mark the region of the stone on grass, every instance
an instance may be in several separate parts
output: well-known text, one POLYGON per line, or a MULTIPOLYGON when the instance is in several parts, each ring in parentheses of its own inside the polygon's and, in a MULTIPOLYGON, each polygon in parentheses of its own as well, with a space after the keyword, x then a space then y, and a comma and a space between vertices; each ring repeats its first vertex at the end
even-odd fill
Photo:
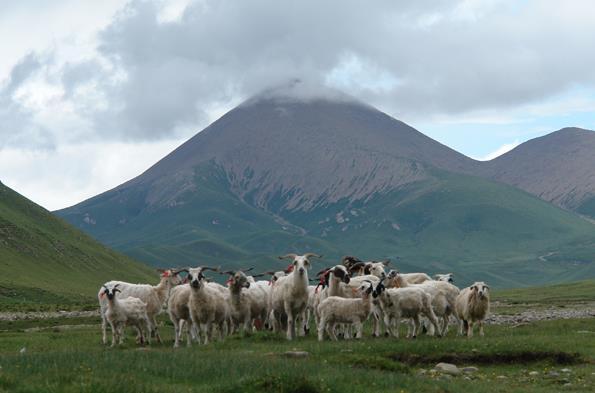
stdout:
POLYGON ((472 366, 468 366, 461 369, 463 372, 468 373, 474 373, 478 371, 479 369, 476 367, 472 366))
POLYGON ((301 358, 308 357, 309 355, 309 353, 305 351, 288 351, 283 354, 287 357, 296 358, 301 358))
POLYGON ((532 371, 528 373, 530 374, 528 375, 532 376, 536 376, 540 374, 538 371, 532 371))
POLYGON ((435 367, 435 369, 443 374, 452 375, 458 375, 462 372, 461 371, 456 365, 447 363, 438 363, 435 367))
POLYGON ((566 368, 559 370, 563 373, 571 373, 572 371, 571 369, 566 368))

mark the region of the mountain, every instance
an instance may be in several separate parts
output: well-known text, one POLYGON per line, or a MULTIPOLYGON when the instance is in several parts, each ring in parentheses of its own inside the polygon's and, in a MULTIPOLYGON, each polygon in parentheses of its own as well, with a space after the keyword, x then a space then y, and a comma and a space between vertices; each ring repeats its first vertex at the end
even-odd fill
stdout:
POLYGON ((533 139, 520 145, 511 151, 481 166, 480 174, 489 178, 515 186, 561 207, 595 218, 595 132, 578 128, 565 128, 542 137, 533 139))
POLYGON ((595 275, 593 263, 595 238, 593 224, 513 187, 474 176, 481 164, 431 139, 405 124, 371 107, 344 96, 297 97, 290 93, 273 91, 253 98, 229 112, 139 176, 107 192, 56 213, 109 246, 152 264, 196 264, 200 261, 235 266, 250 264, 268 268, 280 265, 272 257, 290 251, 319 251, 327 256, 324 264, 334 263, 341 255, 348 254, 369 258, 392 257, 401 270, 454 271, 463 279, 471 280, 477 277, 508 286, 516 286, 595 275))
POLYGON ((149 282, 156 280, 148 267, 127 257, 112 251, 39 206, 0 183, 0 301, 3 305, 24 303, 30 305, 45 303, 52 304, 68 304, 88 301, 93 299, 100 284, 113 278, 149 282))

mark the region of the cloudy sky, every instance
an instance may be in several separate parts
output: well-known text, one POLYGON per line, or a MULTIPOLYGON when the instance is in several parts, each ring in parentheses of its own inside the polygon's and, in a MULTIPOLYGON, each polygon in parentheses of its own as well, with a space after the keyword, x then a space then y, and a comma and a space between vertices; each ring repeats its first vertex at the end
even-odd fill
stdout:
POLYGON ((53 0, 24 0, 0 4, 0 180, 50 210, 68 206, 129 180, 238 103, 263 89, 296 78, 339 89, 373 105, 460 152, 478 159, 490 159, 529 139, 569 125, 595 129, 595 3, 591 1, 509 0, 382 1, 176 0, 53 0))

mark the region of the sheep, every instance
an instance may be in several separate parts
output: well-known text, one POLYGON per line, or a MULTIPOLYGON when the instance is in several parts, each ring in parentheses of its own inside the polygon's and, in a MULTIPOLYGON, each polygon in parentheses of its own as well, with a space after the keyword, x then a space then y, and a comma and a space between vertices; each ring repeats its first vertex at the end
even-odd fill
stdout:
MULTIPOLYGON (((331 296, 348 297, 354 297, 351 288, 346 285, 350 283, 351 278, 347 268, 343 265, 337 265, 331 268, 327 268, 317 273, 317 277, 321 277, 319 283, 315 288, 323 287, 321 291, 314 290, 312 302, 312 307, 315 317, 317 325, 319 324, 320 318, 318 311, 318 307, 321 301, 331 296)), ((349 328, 344 333, 349 336, 349 328)))
MULTIPOLYGON (((388 275, 386 287, 390 288, 394 287, 399 288, 416 287, 421 288, 431 295, 432 307, 435 315, 443 321, 438 332, 439 337, 447 334, 450 315, 454 314, 456 298, 460 291, 457 287, 447 282, 430 280, 419 284, 409 284, 398 271, 391 270, 388 275)), ((428 326, 428 334, 433 335, 434 333, 433 325, 428 326)))
POLYGON ((135 297, 128 297, 120 299, 116 298, 116 293, 121 291, 119 288, 119 284, 115 284, 110 288, 106 286, 103 287, 103 293, 107 299, 107 305, 105 313, 105 317, 112 330, 112 342, 111 346, 114 347, 116 343, 122 344, 123 340, 123 330, 126 325, 135 327, 138 333, 139 341, 143 345, 145 341, 145 336, 143 332, 143 325, 146 326, 148 336, 147 341, 150 345, 150 334, 152 325, 147 313, 147 304, 135 297))
POLYGON ((155 285, 143 284, 135 284, 119 281, 110 281, 103 284, 98 293, 98 298, 102 320, 101 329, 102 327, 102 341, 105 345, 107 341, 106 333, 107 327, 107 321, 105 317, 105 313, 108 303, 103 290, 104 286, 111 287, 118 285, 122 297, 130 296, 138 298, 147 304, 147 313, 152 324, 152 329, 151 334, 155 336, 158 342, 161 343, 161 338, 158 329, 156 318, 159 313, 163 311, 163 307, 166 303, 172 288, 181 282, 176 270, 169 269, 165 270, 161 269, 156 269, 161 273, 159 284, 155 285))
POLYGON ((453 284, 454 282, 454 274, 452 273, 449 273, 445 274, 435 274, 433 278, 437 281, 442 281, 447 282, 453 284))
POLYGON ((460 320, 459 329, 459 335, 466 334, 468 338, 473 336, 473 325, 476 321, 479 326, 479 332, 480 336, 484 336, 483 326, 483 322, 489 313, 490 309, 490 305, 489 286, 482 282, 476 282, 469 287, 462 289, 456 300, 456 313, 460 320), (466 332, 462 332, 465 328, 466 332))
POLYGON ((172 290, 168 301, 167 308, 170 319, 174 326, 174 333, 175 337, 174 344, 174 348, 178 347, 184 325, 185 323, 187 326, 187 346, 191 346, 191 336, 193 336, 194 328, 190 315, 190 310, 188 305, 191 291, 189 283, 174 287, 172 290))
POLYGON ((215 326, 219 328, 219 337, 221 338, 225 335, 230 316, 229 304, 225 292, 207 282, 205 277, 202 271, 209 270, 218 271, 218 268, 204 267, 186 268, 179 270, 188 273, 187 278, 189 282, 190 294, 188 302, 188 306, 190 317, 192 324, 198 331, 198 338, 204 337, 203 343, 206 345, 212 340, 215 326))
POLYGON ((393 335, 394 337, 399 338, 399 327, 401 318, 409 318, 413 320, 414 325, 411 337, 415 339, 420 327, 420 315, 426 316, 437 329, 437 320, 432 308, 431 301, 431 296, 421 288, 416 287, 402 288, 393 288, 387 289, 381 280, 374 290, 373 297, 379 299, 379 303, 384 315, 384 320, 388 333, 393 335))
POLYGON ((250 332, 253 325, 256 320, 265 321, 268 308, 267 300, 268 296, 267 291, 252 278, 252 284, 245 272, 252 269, 245 269, 247 270, 229 271, 223 273, 230 275, 228 283, 230 293, 229 300, 232 321, 234 326, 238 326, 243 335, 250 332))
POLYGON ((373 288, 373 284, 370 280, 366 282, 370 285, 362 284, 359 289, 361 298, 347 298, 336 296, 330 296, 323 300, 318 307, 318 312, 320 315, 320 321, 318 327, 318 340, 323 342, 325 329, 331 339, 337 341, 337 337, 335 333, 335 325, 338 323, 353 324, 356 328, 356 338, 361 340, 363 332, 363 324, 369 317, 372 310, 371 295, 373 288))
POLYGON ((301 315, 307 305, 308 299, 308 283, 309 283, 307 270, 310 266, 309 258, 314 257, 321 258, 320 255, 309 253, 302 255, 292 254, 279 257, 279 259, 285 259, 289 258, 293 259, 293 267, 292 272, 285 276, 279 278, 272 289, 271 297, 272 301, 271 304, 273 315, 273 321, 274 331, 277 331, 281 322, 287 320, 287 330, 286 335, 288 340, 293 340, 295 337, 295 332, 296 318, 301 315))
POLYGON ((410 284, 420 284, 426 281, 432 281, 431 277, 425 273, 402 273, 401 276, 410 284))

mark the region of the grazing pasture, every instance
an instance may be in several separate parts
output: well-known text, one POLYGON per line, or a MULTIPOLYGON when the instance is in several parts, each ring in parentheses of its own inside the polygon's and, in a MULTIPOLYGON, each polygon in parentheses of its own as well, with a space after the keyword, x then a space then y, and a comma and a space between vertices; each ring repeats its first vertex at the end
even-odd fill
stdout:
MULTIPOLYGON (((314 334, 289 342, 282 333, 259 332, 244 338, 237 334, 206 346, 172 349, 173 329, 170 322, 161 314, 163 343, 145 347, 137 347, 130 329, 123 347, 111 348, 101 345, 100 317, 61 318, 20 321, 0 321, 0 392, 236 392, 240 391, 307 392, 352 392, 399 391, 457 392, 469 390, 487 392, 582 392, 595 390, 595 318, 535 321, 520 325, 486 325, 486 337, 463 338, 455 336, 455 329, 442 339, 422 335, 415 339, 371 338, 369 328, 361 341, 318 342, 314 334), (478 371, 451 376, 431 371, 438 362, 453 363, 460 368, 476 366, 478 371), (309 355, 293 357, 285 353, 304 350, 309 355)), ((546 289, 529 289, 521 291, 493 292, 494 312, 509 311, 511 306, 536 308, 554 307, 564 310, 576 307, 593 309, 593 295, 589 292, 582 298, 582 285, 569 284, 560 294, 574 299, 563 304, 539 303, 535 294, 546 289)))

